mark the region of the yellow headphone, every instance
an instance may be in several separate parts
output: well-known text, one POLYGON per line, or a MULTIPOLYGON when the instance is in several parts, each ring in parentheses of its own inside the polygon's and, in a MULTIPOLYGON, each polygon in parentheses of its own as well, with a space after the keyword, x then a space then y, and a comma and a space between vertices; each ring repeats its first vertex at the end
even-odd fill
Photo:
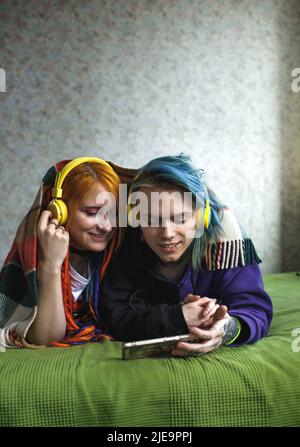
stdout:
POLYGON ((83 163, 90 162, 94 163, 98 163, 111 169, 113 168, 105 161, 99 158, 93 157, 81 157, 71 161, 65 165, 61 171, 57 173, 54 186, 52 190, 52 200, 49 204, 48 209, 52 214, 52 218, 58 219, 59 225, 63 225, 67 222, 68 216, 68 211, 66 203, 61 199, 63 192, 62 186, 65 179, 69 172, 77 166, 83 163))
POLYGON ((211 219, 211 210, 210 203, 208 198, 206 198, 206 203, 204 211, 204 217, 203 214, 203 210, 201 207, 198 211, 196 221, 196 229, 198 228, 202 220, 202 215, 203 217, 203 222, 205 231, 209 227, 211 219))

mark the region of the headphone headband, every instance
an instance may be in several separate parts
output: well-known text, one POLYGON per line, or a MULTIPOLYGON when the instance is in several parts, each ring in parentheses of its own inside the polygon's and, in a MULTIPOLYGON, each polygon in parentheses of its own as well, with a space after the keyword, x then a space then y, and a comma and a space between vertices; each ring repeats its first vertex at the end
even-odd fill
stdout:
POLYGON ((81 157, 73 160, 66 164, 61 171, 57 173, 54 186, 52 189, 52 198, 54 199, 58 199, 62 198, 62 185, 65 179, 69 172, 77 166, 83 163, 88 162, 93 162, 101 164, 104 166, 109 167, 112 171, 112 167, 105 161, 99 158, 95 157, 81 157))

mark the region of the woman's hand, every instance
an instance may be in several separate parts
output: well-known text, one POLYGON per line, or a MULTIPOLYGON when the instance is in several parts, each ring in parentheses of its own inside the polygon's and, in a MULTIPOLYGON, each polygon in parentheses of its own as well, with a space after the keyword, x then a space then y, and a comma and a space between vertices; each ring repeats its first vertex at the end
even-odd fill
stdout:
POLYGON ((37 225, 37 231, 39 243, 40 257, 41 263, 45 263, 54 267, 62 268, 61 267, 67 254, 69 243, 69 234, 63 226, 58 226, 58 220, 50 217, 52 216, 51 211, 46 210, 41 213, 39 221, 37 225))
POLYGON ((212 351, 218 348, 222 344, 225 333, 226 327, 230 318, 227 312, 227 307, 223 305, 216 310, 214 314, 211 318, 211 327, 208 329, 201 329, 197 327, 191 327, 190 332, 193 337, 197 339, 196 343, 179 342, 176 347, 171 353, 171 355, 179 357, 195 356, 204 354, 212 351))
POLYGON ((201 297, 198 295, 188 294, 183 301, 182 307, 183 315, 185 319, 187 326, 190 328, 195 326, 200 327, 206 327, 212 324, 212 317, 213 315, 219 307, 216 299, 205 297, 201 297))

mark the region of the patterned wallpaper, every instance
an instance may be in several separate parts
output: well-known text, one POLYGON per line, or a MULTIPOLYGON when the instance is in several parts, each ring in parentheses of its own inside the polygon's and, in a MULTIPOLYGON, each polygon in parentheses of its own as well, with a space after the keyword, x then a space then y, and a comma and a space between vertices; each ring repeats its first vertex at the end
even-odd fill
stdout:
POLYGON ((110 0, 71 1, 5 0, 0 2, 0 67, 6 72, 6 93, 0 93, 1 171, 0 206, 1 264, 5 258, 20 220, 32 203, 44 171, 57 160, 86 155, 99 156, 128 167, 138 167, 155 156, 184 152, 191 155, 196 165, 205 170, 207 182, 234 211, 246 230, 250 233, 263 260, 263 273, 300 269, 300 94, 291 90, 291 71, 300 65, 300 2, 296 0, 110 0))

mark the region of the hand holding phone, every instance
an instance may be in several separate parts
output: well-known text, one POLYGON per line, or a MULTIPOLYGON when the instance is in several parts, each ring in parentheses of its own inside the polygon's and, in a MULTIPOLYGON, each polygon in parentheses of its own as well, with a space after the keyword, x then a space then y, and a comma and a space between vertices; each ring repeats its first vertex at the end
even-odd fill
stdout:
POLYGON ((122 344, 122 359, 125 360, 165 355, 170 355, 170 353, 176 346, 180 341, 191 342, 191 343, 196 342, 196 339, 190 334, 176 336, 152 339, 133 342, 127 342, 122 344))

